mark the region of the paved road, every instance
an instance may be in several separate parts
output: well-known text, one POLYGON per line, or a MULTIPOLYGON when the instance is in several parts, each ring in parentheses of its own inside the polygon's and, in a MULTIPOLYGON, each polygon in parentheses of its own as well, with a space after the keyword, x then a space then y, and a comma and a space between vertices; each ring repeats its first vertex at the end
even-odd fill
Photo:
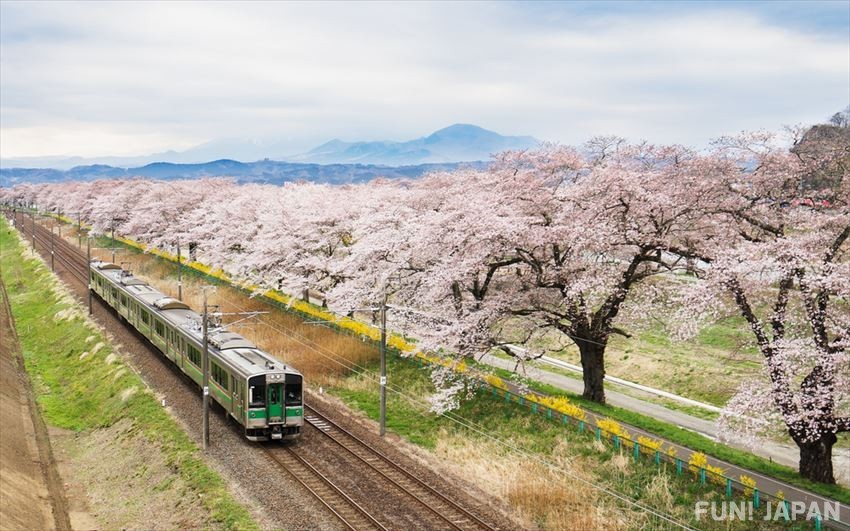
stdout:
MULTIPOLYGON (((605 387, 607 402, 611 405, 632 411, 694 431, 717 441, 717 428, 714 422, 702 419, 621 393, 605 387)), ((760 491, 771 495, 781 490, 789 501, 819 502, 832 501, 821 496, 726 462, 709 457, 709 463, 727 470, 727 477, 738 478, 742 473, 756 479, 760 491)), ((527 362, 524 376, 555 387, 579 394, 583 391, 583 383, 579 380, 539 368, 527 362)), ((796 469, 798 456, 796 449, 773 443, 766 443, 754 450, 735 443, 729 445, 745 449, 796 469)), ((847 469, 850 465, 850 450, 842 449, 835 452, 834 463, 837 473, 844 473, 846 478, 847 469)), ((482 358, 482 362, 513 372, 516 362, 487 355, 482 358)), ((686 447, 667 441, 677 449, 680 457, 686 462, 692 451, 686 447)), ((850 507, 843 504, 840 507, 840 519, 850 527, 850 507)), ((640 429, 623 424, 629 431, 637 435, 655 436, 640 429)), ((589 422, 594 416, 588 412, 589 422)))

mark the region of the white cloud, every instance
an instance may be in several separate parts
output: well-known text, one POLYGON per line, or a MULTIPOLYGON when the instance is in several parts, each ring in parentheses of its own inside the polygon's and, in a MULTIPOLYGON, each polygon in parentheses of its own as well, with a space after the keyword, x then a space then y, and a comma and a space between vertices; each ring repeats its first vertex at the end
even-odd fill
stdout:
POLYGON ((702 144, 713 136, 738 130, 817 120, 845 106, 850 98, 850 46, 845 35, 781 26, 735 9, 625 15, 576 13, 555 24, 545 12, 535 13, 522 4, 318 3, 164 3, 20 4, 4 2, 0 16, 0 148, 4 157, 67 153, 86 155, 153 152, 218 137, 257 136, 301 139, 293 151, 330 137, 406 139, 458 121, 475 123, 508 134, 525 134, 572 143, 602 132, 667 142, 702 144))

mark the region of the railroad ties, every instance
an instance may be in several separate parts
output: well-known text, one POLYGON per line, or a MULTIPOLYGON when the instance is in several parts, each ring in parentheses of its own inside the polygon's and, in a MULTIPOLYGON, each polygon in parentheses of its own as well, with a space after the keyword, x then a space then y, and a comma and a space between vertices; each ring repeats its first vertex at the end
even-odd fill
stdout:
POLYGON ((305 488, 347 527, 353 530, 370 529, 387 530, 384 526, 379 522, 365 509, 354 501, 326 476, 319 471, 291 448, 283 446, 276 448, 265 447, 267 455, 272 462, 288 473, 305 488))
POLYGON ((443 522, 447 527, 458 530, 490 530, 494 528, 434 488, 418 478, 415 474, 402 467, 389 457, 310 407, 305 407, 305 412, 310 411, 310 415, 304 415, 307 422, 347 452, 371 468, 390 483, 443 522))

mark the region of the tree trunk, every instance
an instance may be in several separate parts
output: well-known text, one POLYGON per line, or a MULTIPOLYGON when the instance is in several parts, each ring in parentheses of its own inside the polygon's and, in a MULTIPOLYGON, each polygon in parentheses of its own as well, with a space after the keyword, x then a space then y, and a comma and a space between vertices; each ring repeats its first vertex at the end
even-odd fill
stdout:
POLYGON ((796 441, 800 450, 799 474, 803 477, 820 483, 835 484, 835 480, 833 472, 832 455, 832 448, 838 439, 835 434, 830 433, 824 435, 818 440, 810 442, 804 442, 796 441))
POLYGON ((583 376, 584 386, 583 397, 602 404, 606 403, 603 383, 605 374, 604 363, 604 355, 605 347, 599 344, 578 340, 577 343, 580 351, 581 363, 583 371, 583 376))

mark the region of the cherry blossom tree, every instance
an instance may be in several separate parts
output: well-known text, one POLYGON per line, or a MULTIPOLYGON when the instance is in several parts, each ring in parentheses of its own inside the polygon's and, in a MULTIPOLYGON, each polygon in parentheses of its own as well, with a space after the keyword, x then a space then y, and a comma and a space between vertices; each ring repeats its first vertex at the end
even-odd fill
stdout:
POLYGON ((694 323, 693 316, 715 314, 723 303, 731 303, 747 322, 765 362, 763 378, 744 384, 722 416, 721 423, 730 435, 744 429, 755 435, 781 423, 800 449, 800 475, 818 482, 834 483, 831 453, 839 432, 850 431, 850 251, 850 182, 846 168, 834 157, 847 157, 846 145, 820 146, 810 151, 822 154, 810 159, 775 147, 771 135, 752 134, 720 140, 717 156, 718 164, 726 170, 703 176, 714 188, 725 192, 712 210, 707 210, 713 228, 692 248, 708 266, 702 272, 703 281, 693 284, 679 322, 694 323), (818 179, 816 189, 799 185, 826 167, 838 168, 828 179, 818 179))

